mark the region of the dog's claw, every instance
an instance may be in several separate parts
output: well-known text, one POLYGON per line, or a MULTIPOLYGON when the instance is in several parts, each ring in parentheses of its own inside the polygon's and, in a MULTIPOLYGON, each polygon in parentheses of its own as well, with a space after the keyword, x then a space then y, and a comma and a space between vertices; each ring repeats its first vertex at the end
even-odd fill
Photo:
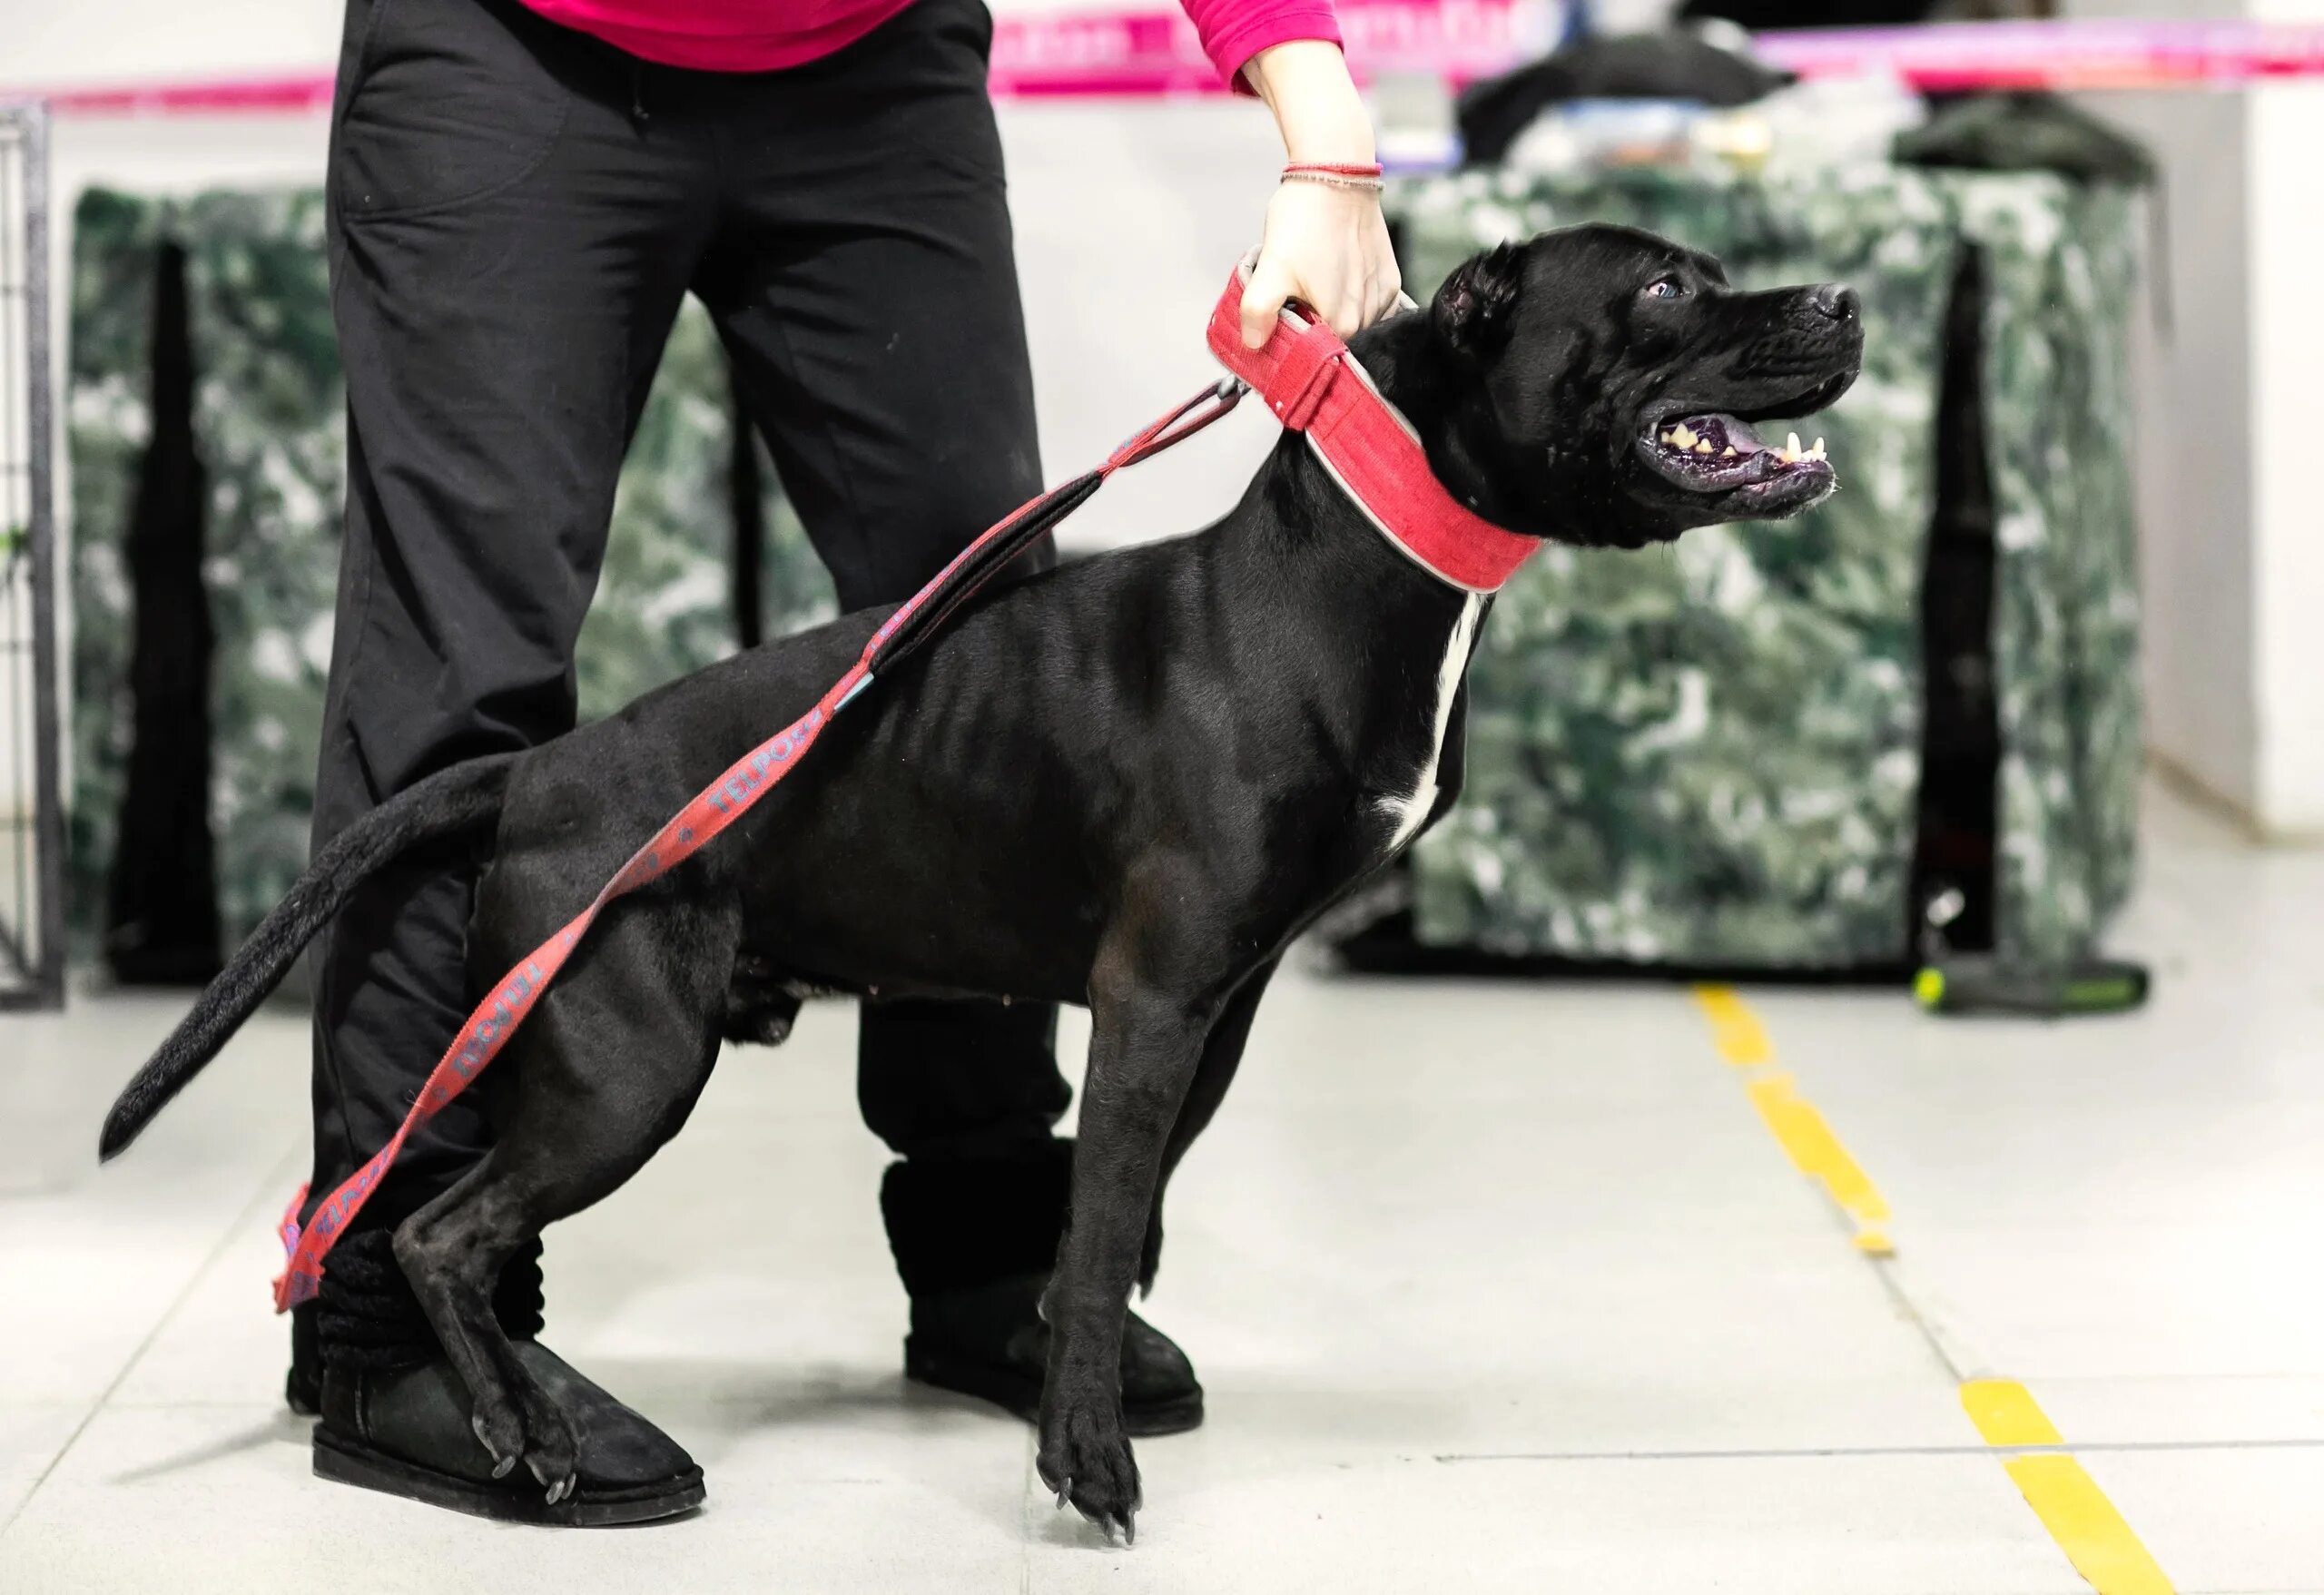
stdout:
POLYGON ((504 1456, 491 1440, 484 1417, 480 1413, 471 1417, 471 1427, 479 1443, 496 1462, 492 1475, 495 1480, 502 1479, 513 1469, 518 1459, 513 1452, 504 1456))
POLYGON ((1072 1481, 1068 1478, 1061 1482, 1058 1490, 1056 1503, 1057 1508, 1061 1511, 1068 1505, 1072 1481))
POLYGON ((1133 1510, 1125 1509, 1122 1519, 1125 1546, 1135 1546, 1135 1518, 1133 1510))
POLYGON ((577 1482, 576 1476, 568 1474, 549 1487, 547 1497, 547 1504, 553 1507, 574 1493, 577 1482))

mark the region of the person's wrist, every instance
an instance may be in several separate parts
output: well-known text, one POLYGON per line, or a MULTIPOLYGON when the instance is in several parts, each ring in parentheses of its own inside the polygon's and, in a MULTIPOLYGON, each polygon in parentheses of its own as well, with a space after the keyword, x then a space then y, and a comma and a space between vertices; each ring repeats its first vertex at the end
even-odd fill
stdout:
POLYGON ((1293 163, 1328 163, 1371 164, 1377 160, 1371 125, 1358 101, 1349 117, 1317 107, 1302 115, 1279 117, 1286 161, 1293 163))
POLYGON ((1326 41, 1297 39, 1260 51, 1245 68, 1247 78, 1275 116, 1288 161, 1295 162, 1371 164, 1377 157, 1371 123, 1339 47, 1326 41))
POLYGON ((1377 160, 1369 121, 1362 115, 1360 105, 1356 115, 1350 123, 1330 123, 1319 118, 1313 122, 1285 123, 1282 129, 1286 160, 1293 163, 1330 163, 1371 164, 1377 160))

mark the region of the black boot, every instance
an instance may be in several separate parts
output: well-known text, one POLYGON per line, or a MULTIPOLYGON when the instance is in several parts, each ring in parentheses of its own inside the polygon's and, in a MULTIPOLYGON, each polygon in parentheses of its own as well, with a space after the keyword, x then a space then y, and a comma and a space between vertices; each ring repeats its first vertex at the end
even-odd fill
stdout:
MULTIPOLYGON (((539 1344, 541 1284, 537 1245, 508 1263, 496 1292, 494 1308, 520 1360, 564 1409, 578 1439, 577 1489, 552 1506, 543 1487, 520 1467, 501 1479, 472 1427, 467 1388, 446 1360, 389 1248, 389 1232, 376 1230, 348 1236, 331 1253, 313 1315, 322 1371, 312 1458, 319 1476, 496 1520, 563 1526, 599 1526, 645 1521, 690 1511, 705 1499, 702 1472, 682 1447, 539 1344)), ((295 1360, 290 1389, 294 1407, 300 1391, 295 1360)))
MULTIPOLYGON (((993 1403, 1028 1421, 1037 1420, 1046 1369, 1049 1331, 1039 1305, 1060 1238, 1069 1182, 1071 1142, 1049 1138, 1013 1157, 957 1160, 914 1158, 890 1167, 881 1198, 892 1250, 912 1305, 904 1369, 916 1381, 993 1403)), ((1204 1393, 1187 1357, 1173 1342, 1132 1312, 1127 1318, 1120 1357, 1125 1427, 1134 1438, 1191 1431, 1204 1419, 1204 1393)))
POLYGON ((317 1325, 318 1303, 310 1300, 290 1308, 292 1354, 285 1385, 285 1402, 295 1414, 304 1417, 318 1416, 321 1410, 322 1364, 317 1325))

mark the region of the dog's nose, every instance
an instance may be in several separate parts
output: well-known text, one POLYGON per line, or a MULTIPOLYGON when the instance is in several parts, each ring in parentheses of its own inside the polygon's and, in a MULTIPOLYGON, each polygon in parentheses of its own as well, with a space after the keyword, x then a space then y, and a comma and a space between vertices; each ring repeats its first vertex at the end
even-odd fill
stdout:
POLYGON ((1859 314, 1859 300, 1856 291, 1842 283, 1823 283, 1810 290, 1810 302, 1818 312, 1830 319, 1843 322, 1854 321, 1859 314))

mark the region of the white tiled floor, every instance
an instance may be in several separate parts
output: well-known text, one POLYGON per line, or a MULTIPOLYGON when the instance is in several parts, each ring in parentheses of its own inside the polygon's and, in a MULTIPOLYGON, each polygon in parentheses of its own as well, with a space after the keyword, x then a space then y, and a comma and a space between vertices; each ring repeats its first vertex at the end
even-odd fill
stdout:
POLYGON ((644 1531, 576 1535, 498 1528, 312 1481, 302 1428, 278 1403, 285 1340, 266 1310, 273 1218, 300 1162, 304 1025, 270 1015, 114 1168, 89 1166, 101 1107, 175 1012, 168 1000, 85 1000, 62 1019, 0 1022, 0 1591, 496 1590, 1542 1590, 1981 1595, 2086 1589, 1961 1412, 1957 1373, 2023 1378, 2181 1592, 2324 1591, 2324 855, 2254 852, 2157 793, 2145 891, 2118 941, 2156 963, 2159 999, 2139 1018, 2060 1025, 1932 1022, 1893 994, 1749 991, 1786 1065, 1896 1206, 1896 1263, 1872 1265, 1768 1138, 1682 988, 1283 981, 1268 1003, 1236 1095, 1181 1178, 1154 1316, 1198 1356, 1213 1413, 1201 1433, 1141 1446, 1148 1503, 1134 1551, 1105 1546, 1038 1488, 1019 1424, 903 1386, 896 1371, 902 1312, 872 1200, 883 1155, 853 1112, 846 1012, 815 1009, 788 1049, 731 1058, 680 1145, 615 1199, 551 1237, 553 1341, 688 1443, 711 1474, 711 1506, 694 1521, 644 1531))

